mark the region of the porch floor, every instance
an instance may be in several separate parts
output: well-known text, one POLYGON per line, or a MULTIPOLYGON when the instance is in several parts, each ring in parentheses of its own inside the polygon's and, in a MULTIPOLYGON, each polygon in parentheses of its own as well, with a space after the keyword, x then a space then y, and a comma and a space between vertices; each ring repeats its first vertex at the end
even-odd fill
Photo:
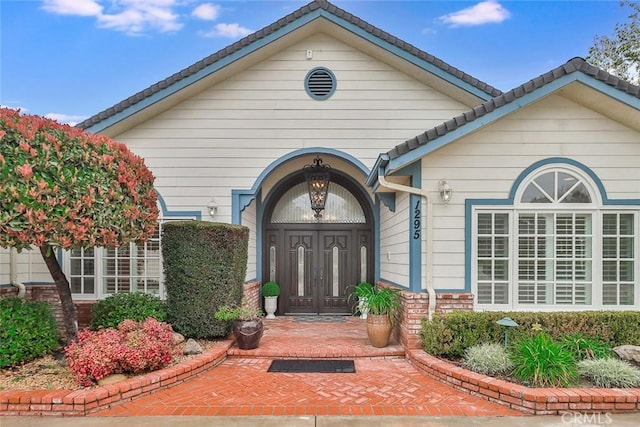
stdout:
POLYGON ((385 348, 374 348, 368 342, 366 334, 366 321, 355 317, 307 319, 287 316, 265 321, 265 331, 258 348, 253 350, 240 350, 234 345, 227 351, 228 358, 215 368, 183 383, 108 409, 97 412, 92 416, 205 415, 398 415, 455 416, 490 416, 523 415, 518 411, 463 393, 426 376, 414 368, 405 358, 402 346, 395 341, 385 348), (349 358, 355 361, 356 373, 267 373, 272 360, 283 358, 349 358))

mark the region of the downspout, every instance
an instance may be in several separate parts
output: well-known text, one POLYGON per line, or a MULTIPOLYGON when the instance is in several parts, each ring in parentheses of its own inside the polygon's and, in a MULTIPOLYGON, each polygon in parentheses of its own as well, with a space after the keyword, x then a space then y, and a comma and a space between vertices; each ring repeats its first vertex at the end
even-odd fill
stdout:
POLYGON ((10 248, 10 281, 11 285, 18 288, 18 298, 24 298, 26 293, 26 289, 24 284, 18 282, 17 277, 17 252, 16 248, 10 248))
POLYGON ((427 222, 425 230, 426 234, 426 288, 429 296, 428 315, 428 319, 431 320, 436 307, 436 293, 433 287, 432 257, 433 249, 432 226, 432 204, 431 200, 428 196, 427 192, 421 189, 390 182, 386 180, 382 172, 382 168, 378 169, 378 181, 381 186, 388 189, 418 195, 425 199, 427 206, 426 222, 427 222))

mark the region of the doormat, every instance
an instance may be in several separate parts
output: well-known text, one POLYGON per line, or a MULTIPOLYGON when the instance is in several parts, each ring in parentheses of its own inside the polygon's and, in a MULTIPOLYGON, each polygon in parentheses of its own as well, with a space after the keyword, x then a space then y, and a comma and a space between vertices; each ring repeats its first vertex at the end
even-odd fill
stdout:
POLYGON ((318 323, 344 323, 347 316, 321 316, 309 315, 307 316, 294 316, 294 322, 318 323))
POLYGON ((280 359, 278 360, 273 360, 267 372, 307 373, 355 373, 355 366, 353 360, 336 360, 314 359, 280 359))

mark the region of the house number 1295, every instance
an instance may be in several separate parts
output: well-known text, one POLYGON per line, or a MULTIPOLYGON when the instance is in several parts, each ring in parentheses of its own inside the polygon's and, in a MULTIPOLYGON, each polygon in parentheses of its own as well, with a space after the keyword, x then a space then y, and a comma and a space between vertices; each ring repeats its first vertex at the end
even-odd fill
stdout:
POLYGON ((415 206, 413 214, 413 231, 414 229, 413 238, 415 240, 420 239, 421 235, 421 201, 417 201, 415 206))

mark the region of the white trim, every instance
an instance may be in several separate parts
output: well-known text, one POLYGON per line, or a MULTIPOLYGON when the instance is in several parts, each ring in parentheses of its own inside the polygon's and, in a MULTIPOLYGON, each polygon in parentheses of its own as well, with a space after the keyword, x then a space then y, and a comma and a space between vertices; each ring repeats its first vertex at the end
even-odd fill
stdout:
MULTIPOLYGON (((473 205, 471 223, 472 230, 471 255, 471 288, 474 295, 475 306, 480 310, 556 311, 561 310, 567 311, 592 310, 626 310, 640 307, 640 288, 638 281, 640 270, 640 211, 637 206, 630 207, 624 206, 604 205, 600 192, 594 180, 574 165, 549 163, 534 170, 520 183, 514 194, 513 205, 498 206, 492 205, 473 205), (587 214, 591 216, 591 304, 586 305, 566 304, 520 304, 517 300, 519 275, 519 216, 528 213, 537 215, 546 214, 553 214, 554 229, 558 214, 587 214), (603 243, 604 239, 603 228, 604 215, 614 213, 620 214, 629 213, 634 215, 634 259, 634 305, 603 305, 603 243), (479 213, 509 213, 509 296, 507 304, 479 304, 478 299, 478 217, 479 213), (581 182, 589 194, 592 203, 562 203, 562 197, 558 197, 559 173, 567 173, 578 180, 571 188, 576 188, 581 182), (525 203, 521 201, 525 192, 530 185, 534 185, 541 190, 543 186, 536 183, 536 179, 550 172, 555 172, 553 194, 541 191, 552 199, 550 203, 525 203)), ((552 257, 554 274, 553 283, 556 283, 555 273, 558 259, 554 253, 552 257)), ((553 301, 556 299, 554 287, 553 301)), ((554 237, 554 248, 557 241, 554 237)))
MULTIPOLYGON (((112 294, 106 292, 105 285, 105 260, 106 254, 105 248, 97 247, 94 250, 94 292, 89 294, 85 293, 72 293, 73 300, 82 301, 92 301, 104 299, 112 294)), ((169 221, 193 220, 193 217, 172 217, 159 218, 158 225, 158 266, 159 270, 158 275, 159 284, 158 295, 162 300, 166 299, 166 290, 164 286, 164 271, 162 259, 162 224, 169 221)), ((62 266, 63 270, 71 282, 70 271, 71 273, 71 266, 70 251, 63 251, 62 256, 62 266)), ((130 281, 130 292, 144 292, 146 289, 137 289, 133 290, 135 277, 132 264, 134 258, 129 255, 130 271, 129 275, 130 281)), ((147 267, 147 261, 157 259, 154 257, 148 257, 147 250, 145 247, 142 259, 147 267)), ((130 252, 134 248, 135 242, 128 243, 130 252)), ((146 278, 155 278, 155 275, 145 275, 146 278)))

